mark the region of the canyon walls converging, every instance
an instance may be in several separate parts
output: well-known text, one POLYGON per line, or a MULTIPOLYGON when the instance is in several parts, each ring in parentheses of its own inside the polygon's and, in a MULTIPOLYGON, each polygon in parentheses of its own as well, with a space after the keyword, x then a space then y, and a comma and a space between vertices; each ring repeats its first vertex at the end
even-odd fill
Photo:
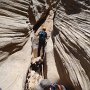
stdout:
POLYGON ((0 89, 3 90, 24 90, 26 75, 27 72, 30 65, 31 59, 31 44, 32 46, 31 37, 31 32, 32 26, 36 27, 33 29, 37 29, 46 19, 50 10, 53 10, 54 14, 54 18, 50 18, 53 20, 53 26, 51 26, 53 30, 51 34, 51 36, 47 41, 46 53, 47 69, 46 78, 50 79, 50 81, 55 82, 57 81, 64 85, 67 89, 68 90, 90 90, 90 30, 90 0, 0 0, 0 89), (26 23, 26 21, 30 21, 30 23, 26 23), (42 22, 43 18, 45 20, 42 22))

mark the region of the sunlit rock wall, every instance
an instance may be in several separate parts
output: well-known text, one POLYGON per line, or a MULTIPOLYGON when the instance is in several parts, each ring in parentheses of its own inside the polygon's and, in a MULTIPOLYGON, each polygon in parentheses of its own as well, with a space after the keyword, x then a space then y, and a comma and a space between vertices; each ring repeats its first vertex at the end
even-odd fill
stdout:
POLYGON ((34 25, 36 22, 41 16, 49 6, 48 5, 46 2, 46 1, 24 0, 14 0, 16 1, 10 0, 0 0, 0 60, 2 60, 7 57, 9 56, 7 55, 9 55, 22 48, 22 47, 25 43, 27 40, 29 36, 30 26, 28 27, 28 23, 27 25, 26 21, 30 20, 30 24, 29 25, 34 25))
MULTIPOLYGON (((54 72, 53 70, 52 77, 55 72, 59 75, 61 84, 65 85, 67 89, 72 90, 90 90, 90 62, 90 34, 90 30, 89 32, 90 26, 90 1, 88 0, 54 0, 56 1, 50 0, 0 0, 0 86, 1 90, 23 90, 24 88, 26 75, 28 68, 30 64, 31 56, 31 40, 29 31, 31 30, 26 23, 27 20, 31 20, 29 25, 33 26, 39 19, 41 17, 45 14, 45 11, 49 8, 54 10, 55 11, 54 22, 54 29, 52 33, 52 37, 54 45, 54 54, 48 52, 52 57, 54 61, 52 65, 56 65, 54 69, 54 70, 58 70, 54 72)), ((50 61, 48 61, 47 64, 48 72, 46 73, 49 73, 52 67, 50 69, 50 61)), ((47 78, 49 78, 51 75, 48 74, 47 78)), ((53 47, 52 49, 51 47, 52 51, 53 53, 53 47)), ((48 60, 50 60, 49 57, 48 60)))
POLYGON ((27 15, 28 7, 29 3, 28 2, 23 0, 24 1, 16 0, 17 1, 9 0, 0 0, 0 60, 2 60, 7 57, 14 52, 19 49, 24 45, 27 39, 29 30, 27 27, 26 21, 27 19, 28 13, 27 15))
POLYGON ((54 46, 54 52, 56 64, 60 78, 60 82, 66 86, 68 90, 90 90, 90 5, 90 1, 88 0, 60 0, 58 4, 57 3, 57 8, 55 13, 54 22, 54 30, 52 35, 54 46))
POLYGON ((27 0, 0 0, 0 90, 23 90, 24 88, 25 80, 27 71, 30 64, 31 56, 30 57, 31 51, 31 42, 29 38, 29 31, 30 31, 26 22, 28 19, 28 13, 29 1, 27 0))
POLYGON ((49 6, 47 2, 48 1, 42 0, 8 0, 0 0, 0 89, 3 90, 23 90, 25 85, 26 74, 29 66, 30 66, 31 56, 31 45, 32 45, 31 41, 31 37, 29 36, 33 36, 30 34, 31 30, 32 27, 45 11, 49 6), (26 21, 30 21, 30 23, 26 23, 26 21))

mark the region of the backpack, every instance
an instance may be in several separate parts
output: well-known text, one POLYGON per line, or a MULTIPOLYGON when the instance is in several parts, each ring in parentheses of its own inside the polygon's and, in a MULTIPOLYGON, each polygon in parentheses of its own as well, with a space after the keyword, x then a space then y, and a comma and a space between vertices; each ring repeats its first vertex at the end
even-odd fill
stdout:
POLYGON ((59 90, 58 87, 58 85, 56 84, 54 84, 50 86, 51 88, 51 90, 59 90))
POLYGON ((39 34, 39 40, 41 41, 45 41, 45 40, 47 37, 47 33, 44 31, 40 31, 39 34))
POLYGON ((58 88, 58 84, 55 83, 49 87, 51 87, 51 90, 66 90, 66 88, 62 85, 61 84, 61 89, 58 88))

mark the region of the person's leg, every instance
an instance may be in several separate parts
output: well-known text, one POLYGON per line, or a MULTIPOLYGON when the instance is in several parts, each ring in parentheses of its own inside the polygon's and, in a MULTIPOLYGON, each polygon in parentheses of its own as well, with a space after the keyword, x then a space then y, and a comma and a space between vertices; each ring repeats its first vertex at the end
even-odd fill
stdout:
POLYGON ((42 51, 43 55, 42 55, 44 58, 45 48, 45 43, 43 43, 43 53, 42 51))
POLYGON ((41 44, 39 42, 38 49, 38 54, 37 54, 39 58, 41 49, 41 44))
POLYGON ((42 75, 42 65, 41 61, 39 65, 40 75, 42 75))

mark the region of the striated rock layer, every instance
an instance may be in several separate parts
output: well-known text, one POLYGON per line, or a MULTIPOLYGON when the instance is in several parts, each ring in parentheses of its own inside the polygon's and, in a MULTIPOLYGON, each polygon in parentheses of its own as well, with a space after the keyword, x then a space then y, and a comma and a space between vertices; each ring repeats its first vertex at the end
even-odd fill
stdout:
MULTIPOLYGON (((47 43, 46 55, 47 67, 47 78, 51 80, 50 81, 54 82, 58 81, 62 84, 68 89, 66 90, 90 90, 90 61, 90 30, 89 32, 90 26, 90 1, 88 0, 0 0, 0 89, 3 90, 24 90, 26 75, 29 65, 30 67, 31 55, 31 44, 32 46, 31 39, 30 35, 31 37, 30 31, 33 25, 37 24, 37 21, 40 20, 44 19, 45 21, 46 16, 44 16, 48 14, 49 9, 53 9, 55 13, 54 18, 54 25, 49 28, 50 29, 54 28, 53 29, 52 36, 52 41, 50 37, 47 43), (27 20, 31 20, 30 21, 29 27, 26 23, 27 20)), ((43 23, 42 20, 39 24, 39 26, 43 23)), ((47 23, 47 28, 50 27, 47 23)))
POLYGON ((53 37, 54 49, 54 53, 56 64, 60 78, 60 82, 66 86, 68 90, 90 90, 90 56, 90 5, 89 7, 90 3, 89 0, 85 1, 87 0, 60 0, 57 6, 56 13, 55 11, 54 24, 54 29, 52 37, 53 37))
POLYGON ((44 12, 47 8, 48 6, 46 2, 47 1, 27 0, 0 0, 0 89, 3 90, 23 90, 25 85, 26 74, 30 65, 31 57, 31 45, 32 45, 31 41, 31 37, 34 37, 29 33, 32 31, 30 31, 32 27, 31 26, 35 24, 37 20, 41 17, 42 13, 42 10, 44 14, 44 12), (28 21, 29 21, 30 19, 29 27, 28 24, 25 22, 28 21), (47 7, 44 6, 46 5, 47 7))
POLYGON ((26 20, 28 20, 28 13, 27 15, 29 4, 29 0, 0 0, 0 90, 23 90, 24 88, 26 76, 27 71, 30 64, 31 56, 31 39, 29 37, 29 31, 30 31, 27 24, 26 25, 26 20))

